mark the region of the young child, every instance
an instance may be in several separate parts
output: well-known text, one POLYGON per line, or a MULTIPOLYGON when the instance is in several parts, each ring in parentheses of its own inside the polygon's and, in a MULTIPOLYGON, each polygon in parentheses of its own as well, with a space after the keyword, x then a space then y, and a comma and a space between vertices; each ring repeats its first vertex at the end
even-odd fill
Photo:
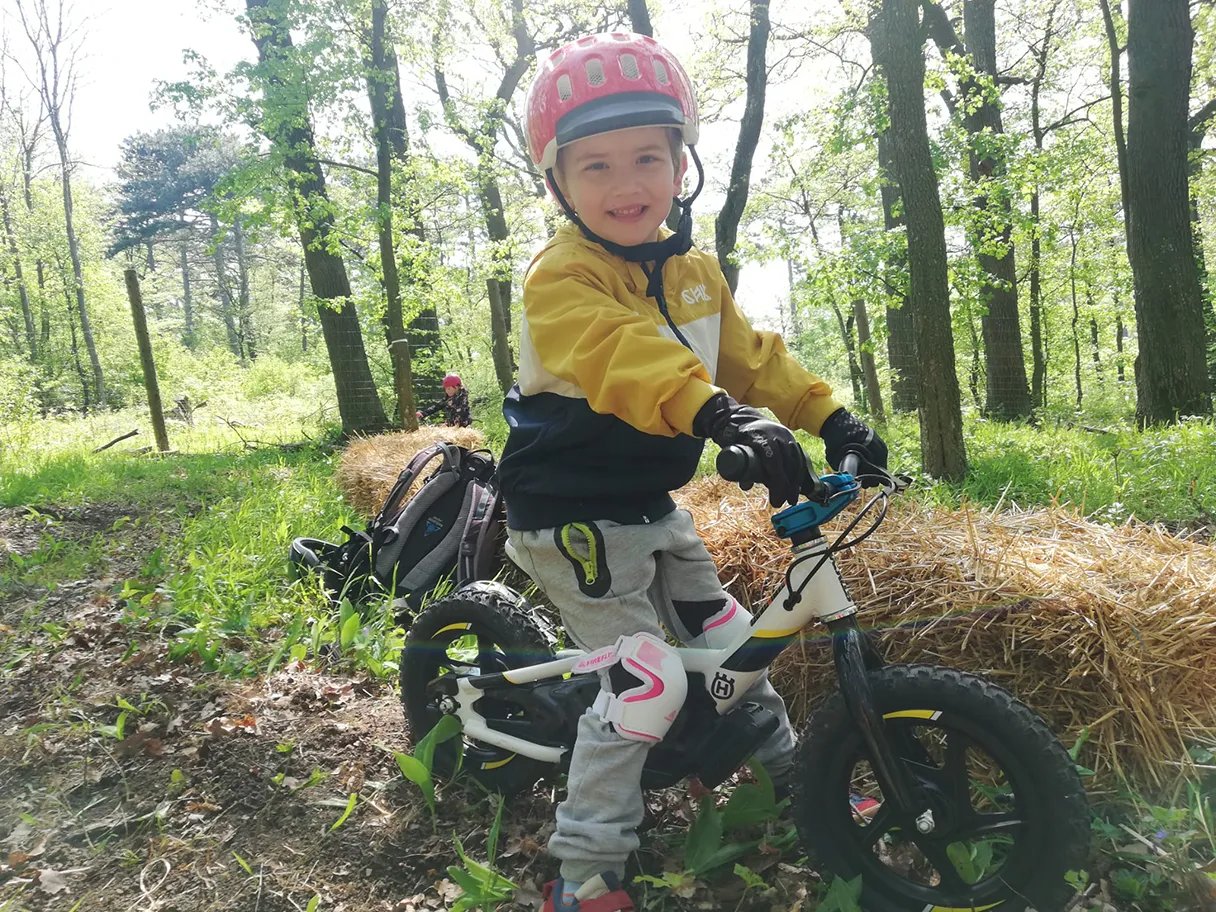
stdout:
MULTIPOLYGON (((503 405, 510 432, 499 471, 508 514, 509 553, 559 608, 569 638, 588 651, 616 645, 616 660, 601 676, 601 696, 580 720, 563 801, 549 849, 561 862, 560 878, 546 888, 545 912, 615 912, 633 907, 620 882, 644 812, 640 779, 649 746, 661 740, 681 707, 688 685, 678 654, 665 643, 664 631, 691 647, 722 648, 750 623, 750 615, 725 592, 687 511, 677 510, 670 494, 693 478, 706 438, 755 449, 773 506, 796 502, 810 468, 788 425, 822 435, 833 466, 850 450, 885 468, 884 442, 833 400, 829 386, 797 364, 776 334, 754 331, 734 301, 715 259, 691 247, 691 205, 704 179, 694 147, 699 127, 692 86, 677 59, 650 37, 603 33, 562 47, 540 66, 526 104, 530 154, 569 219, 533 261, 525 281, 519 381, 503 405), (697 192, 678 200, 687 164, 685 144, 698 168, 697 192), (675 234, 661 228, 675 198, 682 214, 675 234), (748 405, 771 408, 778 423, 748 405)), ((746 696, 778 715, 782 726, 755 754, 782 788, 786 788, 795 744, 782 700, 764 676, 746 696)))
POLYGON ((461 378, 452 372, 445 376, 443 383, 445 398, 418 411, 417 418, 422 420, 435 414, 442 409, 445 413, 445 424, 449 427, 466 427, 472 424, 467 390, 463 387, 461 378))

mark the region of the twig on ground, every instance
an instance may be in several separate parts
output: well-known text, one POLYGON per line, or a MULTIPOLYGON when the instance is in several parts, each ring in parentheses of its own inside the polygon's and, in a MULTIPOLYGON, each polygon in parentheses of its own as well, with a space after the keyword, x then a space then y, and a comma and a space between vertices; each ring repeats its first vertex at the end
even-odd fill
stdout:
POLYGON ((99 453, 112 447, 122 441, 138 435, 141 431, 137 428, 113 439, 107 443, 93 450, 92 453, 99 453))

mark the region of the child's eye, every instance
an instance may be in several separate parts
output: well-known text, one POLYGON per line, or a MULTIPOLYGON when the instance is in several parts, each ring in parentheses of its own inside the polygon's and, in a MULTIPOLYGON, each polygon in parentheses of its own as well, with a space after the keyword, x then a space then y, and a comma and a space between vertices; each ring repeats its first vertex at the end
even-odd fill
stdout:
POLYGON ((659 161, 657 156, 650 154, 643 154, 638 159, 638 164, 651 164, 659 161))
POLYGON ((606 170, 608 165, 604 162, 591 162, 583 169, 587 171, 606 170))

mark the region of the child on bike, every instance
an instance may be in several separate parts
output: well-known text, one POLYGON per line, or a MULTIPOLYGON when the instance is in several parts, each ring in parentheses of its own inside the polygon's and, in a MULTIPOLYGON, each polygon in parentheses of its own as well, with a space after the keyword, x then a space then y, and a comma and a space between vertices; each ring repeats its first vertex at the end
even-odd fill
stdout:
MULTIPOLYGON (((772 507, 796 502, 810 467, 789 426, 822 436, 833 466, 851 449, 884 468, 887 454, 882 440, 835 401, 827 384, 798 365, 776 334, 754 331, 736 304, 715 259, 691 247, 691 205, 704 179, 694 146, 698 136, 697 106, 689 79, 674 56, 650 37, 602 33, 567 44, 540 66, 527 100, 528 151, 569 219, 531 263, 524 285, 519 378, 503 405, 510 432, 499 470, 508 516, 509 553, 559 608, 568 637, 588 652, 605 649, 600 696, 581 719, 550 852, 561 861, 560 878, 546 888, 545 912, 615 912, 633 907, 620 882, 644 812, 640 782, 648 748, 662 739, 683 703, 688 682, 678 655, 666 642, 664 631, 691 647, 724 648, 750 623, 750 615, 721 588, 714 565, 687 512, 677 509, 670 494, 693 478, 706 438, 723 445, 743 444, 755 450, 772 507), (687 165, 685 145, 698 169, 697 189, 686 199, 678 199, 687 165), (675 233, 662 227, 675 197, 681 213, 675 233), (776 422, 752 406, 771 408, 776 422)), ((781 789, 787 785, 795 742, 782 701, 765 675, 746 696, 779 716, 780 729, 755 753, 781 789)))
POLYGON ((461 379, 456 373, 450 373, 445 376, 443 383, 445 398, 425 407, 417 412, 417 418, 421 421, 443 410, 445 415, 445 425, 449 427, 466 427, 472 424, 468 394, 462 383, 461 379))

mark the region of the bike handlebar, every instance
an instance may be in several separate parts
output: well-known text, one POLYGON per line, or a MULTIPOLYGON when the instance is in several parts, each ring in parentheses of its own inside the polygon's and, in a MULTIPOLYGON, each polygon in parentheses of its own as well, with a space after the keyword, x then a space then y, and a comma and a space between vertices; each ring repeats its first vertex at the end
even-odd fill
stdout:
MULTIPOLYGON (((716 457, 716 468, 720 476, 726 480, 737 483, 744 490, 749 490, 755 483, 764 483, 759 459, 750 447, 736 445, 723 448, 716 457)), ((808 461, 808 473, 800 493, 811 499, 821 498, 826 488, 811 469, 808 461)))
MULTIPOLYGON (((749 490, 754 484, 764 482, 759 460, 752 449, 745 446, 736 445, 723 448, 716 457, 716 468, 720 476, 726 480, 737 483, 744 490, 749 490)), ((889 493, 895 493, 906 487, 910 480, 885 471, 867 469, 861 454, 851 451, 842 458, 840 472, 849 474, 859 479, 864 477, 872 482, 882 478, 881 487, 885 487, 889 493)), ((828 489, 808 465, 808 473, 801 492, 806 497, 813 500, 824 498, 828 489)))

